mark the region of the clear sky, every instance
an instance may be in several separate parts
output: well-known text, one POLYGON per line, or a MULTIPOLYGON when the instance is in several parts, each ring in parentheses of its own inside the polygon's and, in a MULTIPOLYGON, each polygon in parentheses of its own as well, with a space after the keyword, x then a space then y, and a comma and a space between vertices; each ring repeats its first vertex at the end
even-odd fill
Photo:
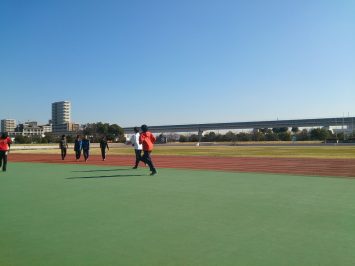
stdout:
POLYGON ((21 121, 30 120, 47 121, 51 115, 51 102, 69 99, 72 103, 72 120, 81 123, 102 121, 127 126, 146 124, 151 125, 245 121, 343 116, 355 116, 355 0, 242 0, 171 0, 120 0, 0 0, 0 89, 1 93, 0 118, 14 118, 21 121))

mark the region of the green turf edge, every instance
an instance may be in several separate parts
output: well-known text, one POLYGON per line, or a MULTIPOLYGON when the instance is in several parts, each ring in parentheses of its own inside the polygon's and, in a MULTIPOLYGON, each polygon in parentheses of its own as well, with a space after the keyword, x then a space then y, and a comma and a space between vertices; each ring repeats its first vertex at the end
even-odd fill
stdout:
POLYGON ((0 219, 0 265, 354 265, 354 193, 355 183, 348 179, 252 173, 235 173, 215 171, 160 169, 158 176, 148 177, 146 168, 135 170, 122 167, 45 164, 38 164, 40 171, 25 172, 32 164, 12 162, 12 166, 22 166, 23 176, 17 176, 19 168, 9 168, 9 172, 0 176, 0 211, 5 219, 0 219), (96 171, 95 170, 123 169, 114 174, 109 171, 96 171), (106 178, 83 178, 97 175, 106 176, 106 178), (77 171, 95 171, 89 172, 72 172, 77 171))

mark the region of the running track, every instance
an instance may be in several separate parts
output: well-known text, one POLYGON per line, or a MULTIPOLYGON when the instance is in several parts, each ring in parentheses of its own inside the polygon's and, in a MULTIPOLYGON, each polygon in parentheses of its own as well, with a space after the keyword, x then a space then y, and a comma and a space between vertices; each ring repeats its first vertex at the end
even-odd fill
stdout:
MULTIPOLYGON (((153 154, 152 158, 157 169, 162 168, 194 169, 207 170, 216 170, 236 172, 280 173, 285 174, 311 175, 322 176, 327 176, 350 177, 355 178, 355 159, 335 159, 283 158, 266 158, 245 157, 241 158, 237 157, 221 157, 199 156, 154 156, 153 154)), ((68 155, 65 161, 60 159, 60 155, 50 154, 46 155, 34 154, 19 154, 13 153, 9 155, 9 162, 59 163, 63 164, 85 164, 83 161, 76 162, 72 155, 68 155)), ((102 161, 100 156, 91 155, 86 164, 114 166, 133 166, 135 159, 133 153, 132 156, 109 155, 106 161, 102 161)), ((143 166, 143 162, 139 165, 143 166)))

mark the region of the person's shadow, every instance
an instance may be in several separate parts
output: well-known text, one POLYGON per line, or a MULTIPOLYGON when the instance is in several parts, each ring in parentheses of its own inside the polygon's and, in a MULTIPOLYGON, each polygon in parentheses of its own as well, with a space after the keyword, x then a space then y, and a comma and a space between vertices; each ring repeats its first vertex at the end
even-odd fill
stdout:
POLYGON ((105 178, 122 177, 120 178, 125 177, 131 177, 144 176, 146 175, 132 174, 117 174, 113 175, 107 175, 91 176, 85 176, 73 177, 69 177, 65 179, 77 179, 94 178, 105 178))
POLYGON ((119 168, 121 169, 105 169, 91 170, 87 170, 71 171, 74 172, 102 172, 117 171, 123 171, 132 170, 130 169, 125 169, 119 168))

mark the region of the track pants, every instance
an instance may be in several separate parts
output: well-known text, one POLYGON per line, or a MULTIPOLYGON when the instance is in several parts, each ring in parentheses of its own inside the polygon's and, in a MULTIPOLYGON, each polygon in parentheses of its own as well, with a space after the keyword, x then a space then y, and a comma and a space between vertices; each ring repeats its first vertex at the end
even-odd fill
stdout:
POLYGON ((67 153, 67 149, 65 148, 61 148, 61 156, 62 160, 64 160, 66 156, 67 153))
POLYGON ((141 161, 145 162, 150 168, 150 171, 155 172, 156 172, 156 170, 153 163, 151 158, 150 155, 151 151, 144 151, 143 155, 141 159, 141 161))
POLYGON ((0 169, 2 165, 2 170, 5 171, 6 171, 7 163, 7 155, 8 151, 0 151, 0 169))
POLYGON ((81 155, 81 150, 75 150, 75 155, 77 160, 80 159, 81 155))
POLYGON ((101 148, 101 153, 103 161, 104 160, 106 159, 106 148, 101 148))
POLYGON ((142 155, 141 156, 142 150, 135 149, 135 157, 136 155, 135 167, 138 167, 139 162, 141 161, 142 155))
POLYGON ((89 149, 83 149, 83 155, 85 160, 87 160, 89 157, 89 149))

